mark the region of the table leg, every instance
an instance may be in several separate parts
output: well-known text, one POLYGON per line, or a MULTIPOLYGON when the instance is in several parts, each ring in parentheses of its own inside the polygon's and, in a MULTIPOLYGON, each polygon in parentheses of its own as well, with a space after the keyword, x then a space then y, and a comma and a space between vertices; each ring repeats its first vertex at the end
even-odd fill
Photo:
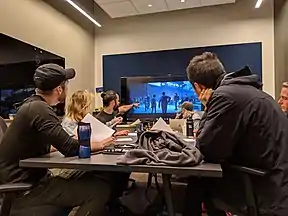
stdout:
POLYGON ((171 187, 171 183, 170 181, 171 175, 163 174, 162 175, 163 184, 164 190, 165 202, 166 202, 168 214, 170 216, 175 216, 174 207, 172 197, 171 187))

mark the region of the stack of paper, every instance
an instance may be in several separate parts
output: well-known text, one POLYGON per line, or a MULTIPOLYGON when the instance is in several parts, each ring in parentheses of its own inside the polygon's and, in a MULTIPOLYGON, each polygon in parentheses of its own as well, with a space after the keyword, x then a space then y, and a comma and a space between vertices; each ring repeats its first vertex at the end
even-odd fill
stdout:
POLYGON ((159 120, 155 123, 151 129, 151 130, 155 130, 164 131, 171 133, 175 133, 167 123, 161 118, 159 118, 159 120))
MULTIPOLYGON (((90 123, 91 127, 91 141, 94 142, 100 142, 112 136, 115 131, 104 124, 90 114, 87 114, 81 122, 90 123)), ((77 134, 77 130, 76 129, 75 134, 77 134)))
POLYGON ((130 124, 130 126, 136 126, 142 122, 140 121, 142 120, 138 119, 137 120, 130 124))

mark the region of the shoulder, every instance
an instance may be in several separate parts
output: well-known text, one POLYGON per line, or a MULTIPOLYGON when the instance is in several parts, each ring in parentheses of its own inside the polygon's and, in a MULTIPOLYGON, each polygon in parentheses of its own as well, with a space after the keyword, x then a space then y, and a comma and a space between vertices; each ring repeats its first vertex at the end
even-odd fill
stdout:
POLYGON ((47 113, 51 113, 55 114, 51 106, 49 106, 46 102, 37 100, 38 101, 32 101, 24 103, 19 109, 18 112, 29 112, 30 115, 36 115, 40 113, 43 114, 47 113))
POLYGON ((96 118, 98 118, 102 117, 105 113, 103 110, 99 112, 96 116, 96 118))
POLYGON ((96 116, 96 119, 100 120, 102 123, 104 121, 106 114, 104 111, 99 112, 96 116))
POLYGON ((216 91, 219 89, 217 89, 213 94, 210 99, 206 106, 206 110, 211 116, 211 113, 216 113, 229 111, 236 110, 234 109, 238 106, 236 105, 239 104, 237 100, 235 102, 235 99, 228 94, 228 95, 220 91, 216 91))
POLYGON ((77 122, 72 120, 73 119, 71 119, 67 117, 65 117, 62 121, 62 123, 60 124, 65 125, 76 125, 77 127, 77 122))
POLYGON ((201 116, 199 112, 195 111, 195 113, 194 111, 192 116, 193 120, 200 120, 201 118, 201 116))
POLYGON ((72 120, 72 119, 65 117, 62 121, 61 126, 62 124, 63 129, 71 136, 74 135, 74 132, 77 127, 77 122, 72 120))
POLYGON ((216 103, 219 102, 219 103, 223 102, 228 103, 234 103, 235 99, 234 97, 233 99, 233 94, 231 94, 228 92, 222 89, 218 89, 214 91, 209 102, 214 103, 212 102, 216 103))

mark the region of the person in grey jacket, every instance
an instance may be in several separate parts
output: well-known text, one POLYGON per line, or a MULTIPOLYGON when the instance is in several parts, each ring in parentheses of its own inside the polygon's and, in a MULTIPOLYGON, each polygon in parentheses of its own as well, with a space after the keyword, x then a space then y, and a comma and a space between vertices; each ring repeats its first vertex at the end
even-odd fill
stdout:
POLYGON ((199 125, 201 117, 199 113, 195 112, 194 109, 193 103, 186 101, 181 105, 181 110, 178 114, 177 112, 175 119, 187 119, 192 117, 193 121, 194 127, 193 127, 196 132, 199 129, 199 125))

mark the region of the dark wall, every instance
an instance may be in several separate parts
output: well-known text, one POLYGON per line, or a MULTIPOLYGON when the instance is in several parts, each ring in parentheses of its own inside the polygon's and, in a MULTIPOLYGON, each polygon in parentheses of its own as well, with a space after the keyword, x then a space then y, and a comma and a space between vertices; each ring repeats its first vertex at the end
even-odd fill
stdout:
POLYGON ((63 58, 59 56, 45 50, 44 50, 32 45, 11 37, 7 35, 0 33, 0 65, 6 65, 16 63, 28 62, 46 60, 55 60, 59 59, 63 60, 63 58))
POLYGON ((193 56, 203 53, 204 51, 208 51, 216 53, 223 63, 227 71, 231 72, 239 69, 248 64, 256 74, 257 73, 262 80, 262 47, 261 43, 248 43, 244 44, 240 44, 194 48, 148 52, 113 55, 107 55, 103 56, 103 86, 105 90, 112 89, 120 92, 120 77, 139 76, 164 76, 168 74, 178 75, 179 74, 186 74, 186 67, 193 56))
MULTIPOLYGON (((8 118, 8 115, 16 112, 14 104, 17 104, 26 98, 35 93, 34 89, 33 76, 36 68, 41 65, 47 63, 55 63, 65 67, 65 59, 59 56, 34 46, 21 41, 0 33, 0 101, 0 115, 4 118, 8 118)), ((64 107, 59 106, 58 113, 64 111, 64 107)))

